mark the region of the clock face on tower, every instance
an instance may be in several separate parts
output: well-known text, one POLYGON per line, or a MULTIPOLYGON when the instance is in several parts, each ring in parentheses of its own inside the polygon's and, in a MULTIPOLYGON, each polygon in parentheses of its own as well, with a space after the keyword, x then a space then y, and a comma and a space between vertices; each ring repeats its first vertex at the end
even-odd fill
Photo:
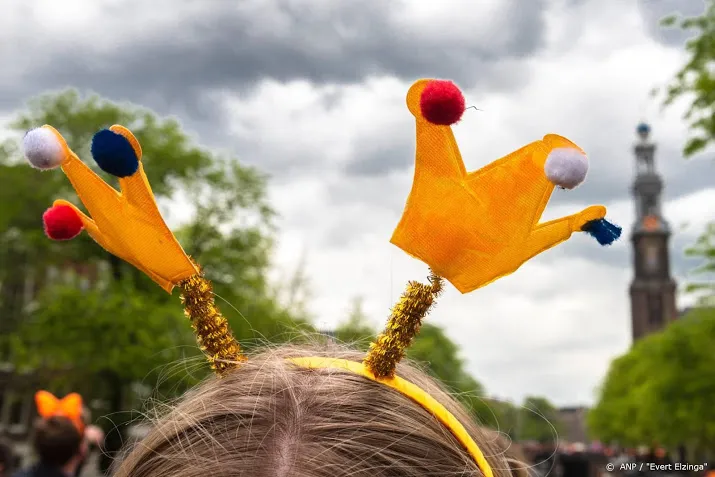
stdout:
POLYGON ((645 230, 649 231, 653 231, 659 228, 660 223, 657 217, 652 215, 649 215, 643 218, 643 226, 645 230))

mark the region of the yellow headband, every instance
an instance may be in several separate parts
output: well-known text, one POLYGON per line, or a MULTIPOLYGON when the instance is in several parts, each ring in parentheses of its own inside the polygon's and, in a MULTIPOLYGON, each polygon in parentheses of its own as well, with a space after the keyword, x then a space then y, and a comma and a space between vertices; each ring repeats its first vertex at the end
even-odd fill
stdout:
MULTIPOLYGON (((443 406, 422 389, 394 375, 396 368, 443 288, 443 277, 465 294, 515 271, 527 260, 569 238, 574 231, 587 231, 605 246, 619 237, 621 229, 605 220, 605 206, 592 206, 576 214, 540 224, 539 220, 555 186, 571 189, 583 181, 589 164, 583 151, 565 138, 551 134, 474 172, 467 173, 450 126, 459 120, 466 109, 463 95, 451 81, 419 80, 409 90, 406 104, 416 120, 417 144, 414 183, 399 223, 390 241, 431 268, 428 285, 412 281, 392 311, 384 332, 373 342, 363 363, 327 358, 295 358, 288 361, 301 367, 345 370, 390 387, 421 405, 446 426, 467 450, 486 477, 493 477, 491 466, 461 423, 443 406)), ((69 240, 85 229, 100 246, 142 271, 169 293, 179 286, 185 311, 194 329, 200 347, 219 376, 246 359, 214 301, 211 282, 204 278, 199 267, 187 256, 161 216, 142 166, 140 144, 128 129, 115 125, 94 135, 91 152, 100 169, 119 178, 120 193, 106 183, 79 159, 56 129, 46 125, 28 132, 24 140, 25 155, 32 165, 40 169, 62 168, 90 215, 86 215, 69 202, 59 200, 42 216, 47 235, 54 240, 69 240)))

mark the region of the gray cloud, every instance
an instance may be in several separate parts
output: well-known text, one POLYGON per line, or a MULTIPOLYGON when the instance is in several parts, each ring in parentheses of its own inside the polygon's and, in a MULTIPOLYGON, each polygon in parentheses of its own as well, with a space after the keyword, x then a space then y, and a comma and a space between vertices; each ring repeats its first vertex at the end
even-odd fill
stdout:
MULTIPOLYGON (((409 183, 402 189, 387 188, 385 176, 389 174, 399 174, 410 177, 414 166, 414 131, 403 130, 404 134, 384 135, 383 142, 367 144, 359 148, 351 162, 346 165, 345 172, 353 177, 348 183, 330 187, 330 197, 338 203, 357 201, 390 207, 400 211, 409 190, 409 183)), ((617 157, 613 157, 612 144, 595 142, 584 146, 589 153, 592 163, 592 170, 584 184, 571 191, 556 190, 552 196, 549 206, 553 207, 573 203, 589 204, 594 203, 610 203, 632 199, 631 189, 635 172, 635 156, 630 148, 624 149, 617 157)), ((677 144, 659 144, 656 153, 656 166, 664 181, 663 201, 672 200, 712 186, 712 178, 715 174, 715 163, 709 156, 701 155, 685 161, 677 144)))
POLYGON ((675 46, 682 46, 692 34, 676 28, 664 28, 659 24, 663 18, 672 14, 676 14, 687 17, 700 15, 704 12, 705 0, 639 0, 638 4, 645 24, 646 30, 654 39, 664 44, 675 46))
MULTIPOLYGON (((596 143, 586 147, 592 160, 594 173, 590 174, 586 183, 571 193, 576 199, 590 202, 596 200, 604 200, 604 196, 610 200, 619 200, 630 197, 630 189, 634 178, 635 168, 635 158, 633 152, 629 149, 624 150, 618 157, 612 157, 612 150, 607 145, 596 143), (605 165, 596 164, 601 160, 605 165)), ((656 153, 656 166, 663 178, 665 187, 664 194, 664 199, 673 199, 702 188, 711 187, 715 164, 710 158, 701 155, 688 160, 684 159, 678 144, 659 144, 656 153)))
MULTIPOLYGON (((221 88, 249 92, 261 79, 270 78, 282 81, 306 79, 316 83, 358 83, 370 75, 387 74, 407 79, 438 73, 482 92, 492 89, 513 89, 529 77, 519 59, 539 50, 543 43, 543 2, 510 2, 504 13, 508 18, 506 40, 489 44, 452 40, 397 28, 394 23, 405 2, 345 1, 336 6, 296 9, 291 2, 280 0, 253 3, 252 8, 240 9, 225 1, 205 1, 201 12, 188 16, 177 13, 176 23, 152 33, 152 24, 147 20, 145 35, 128 35, 114 47, 98 48, 102 41, 83 34, 68 43, 51 35, 33 36, 33 11, 22 3, 25 23, 17 38, 3 37, 5 45, 16 39, 23 48, 1 50, 6 63, 24 66, 0 73, 0 108, 18 107, 18 101, 49 88, 53 89, 69 85, 98 93, 115 100, 131 100, 179 117, 188 128, 199 132, 203 142, 241 150, 241 158, 280 179, 291 175, 294 167, 308 168, 305 160, 275 163, 261 141, 228 144, 218 108, 204 93, 221 88), (13 55, 22 51, 23 61, 16 63, 13 55)), ((391 174, 409 173, 413 166, 413 128, 408 128, 379 138, 380 142, 363 142, 343 172, 351 178, 328 185, 328 197, 336 205, 354 202, 391 208, 398 218, 410 185, 398 186, 391 174)), ((554 194, 552 206, 573 203, 611 202, 629 198, 634 158, 628 149, 614 159, 607 142, 585 145, 594 161, 607 163, 578 190, 554 194)), ((685 163, 676 147, 665 147, 658 151, 658 164, 666 181, 666 198, 674 198, 711 184, 713 162, 694 159, 685 163)), ((649 31, 662 41, 678 44, 677 32, 660 29, 658 19, 675 11, 689 16, 703 11, 701 0, 641 0, 639 4, 649 31)), ((347 224, 337 224, 325 238, 330 245, 348 243, 355 235, 347 224)), ((630 261, 630 248, 615 248, 602 258, 617 266, 630 261)), ((674 273, 679 273, 692 267, 676 251, 686 245, 674 238, 674 273)), ((150 12, 149 4, 136 2, 127 5, 137 23, 150 12)), ((564 247, 564 253, 583 256, 593 244, 579 241, 576 246, 564 247)), ((102 15, 120 15, 108 6, 102 15)))
MULTIPOLYGON (((635 167, 635 157, 631 148, 625 148, 617 157, 613 157, 612 141, 605 140, 601 141, 596 140, 584 145, 591 160, 592 171, 584 184, 573 191, 554 194, 552 201, 556 204, 577 201, 590 202, 605 200, 614 201, 629 198, 635 167)), ((381 138, 383 142, 361 145, 350 163, 346 165, 345 172, 350 175, 375 178, 390 173, 412 169, 414 165, 414 130, 403 128, 397 133, 381 138)), ((665 186, 664 197, 667 199, 676 198, 693 191, 711 186, 715 165, 710 156, 700 155, 685 161, 677 144, 658 144, 656 155, 657 168, 664 178, 665 186)))
MULTIPOLYGON (((388 238, 400 215, 408 193, 413 164, 414 127, 359 143, 359 156, 345 166, 342 178, 316 172, 329 158, 308 151, 294 151, 294 144, 267 144, 264 138, 229 139, 214 91, 225 91, 249 95, 262 80, 307 80, 316 84, 357 84, 374 75, 388 75, 407 80, 422 76, 451 77, 467 91, 513 91, 532 80, 529 60, 544 47, 546 0, 502 0, 499 7, 504 18, 489 18, 488 35, 447 39, 450 32, 427 33, 397 25, 407 12, 406 0, 314 0, 307 2, 277 0, 230 2, 223 0, 204 0, 194 12, 182 10, 193 2, 127 0, 109 7, 99 1, 92 5, 101 11, 94 24, 42 30, 28 1, 6 0, 22 9, 18 28, 2 28, 6 17, 0 19, 0 56, 7 67, 0 72, 0 111, 17 108, 22 101, 45 90, 72 86, 116 100, 129 100, 180 118, 187 129, 198 132, 203 143, 240 151, 240 158, 273 175, 272 188, 295 184, 298 167, 324 179, 325 197, 318 195, 314 209, 306 208, 281 220, 282 229, 297 230, 317 251, 347 245, 367 232, 388 238)), ((613 158, 612 141, 591 130, 595 144, 583 144, 594 161, 593 173, 581 189, 555 194, 551 204, 611 202, 627 198, 633 175, 633 156, 627 146, 613 158)), ((597 336, 579 322, 573 334, 584 338, 565 343, 558 357, 562 368, 554 367, 553 355, 530 353, 529 359, 501 356, 490 375, 510 376, 520 389, 530 388, 529 375, 548 380, 549 396, 573 396, 573 362, 566 353, 595 350, 599 345, 582 337, 597 336), (524 369, 521 375, 515 373, 515 367, 524 369)), ((675 146, 658 151, 658 165, 666 180, 666 198, 674 198, 712 184, 712 161, 683 161, 675 146)), ((588 238, 579 236, 541 258, 542 263, 576 257, 601 261, 615 270, 630 268, 631 252, 629 241, 596 256, 599 246, 588 238)), ((670 45, 683 41, 659 29, 656 21, 675 7, 686 14, 699 12, 686 9, 697 1, 642 0, 641 8, 651 34, 670 45)), ((694 265, 679 253, 691 236, 676 232, 671 246, 674 273, 680 275, 694 265)), ((602 340, 615 341, 628 334, 628 320, 613 312, 602 340)), ((562 289, 544 284, 528 296, 543 301, 564 293, 562 289)), ((622 106, 615 104, 612 115, 624 114, 622 106)), ((325 104, 340 103, 340 91, 325 104)), ((321 270, 317 277, 332 276, 330 270, 321 270)), ((340 294, 327 286, 329 299, 340 294)), ((520 349, 518 341, 507 349, 520 349)), ((4 4, 6 14, 12 7, 4 4)))
MULTIPOLYGON (((685 256, 684 250, 693 244, 694 239, 691 234, 698 231, 687 230, 691 233, 686 234, 682 227, 672 227, 672 234, 670 240, 670 258, 671 276, 687 280, 687 275, 698 265, 699 261, 685 256)), ((633 249, 630 236, 631 224, 622 224, 624 228, 624 233, 619 244, 611 246, 605 253, 599 253, 598 258, 599 263, 611 266, 615 268, 632 268, 633 254, 633 249)), ((589 237, 572 238, 567 245, 562 246, 559 250, 558 259, 568 258, 585 257, 592 255, 599 246, 589 237)), ((558 294, 558 290, 553 290, 554 296, 558 294)), ((546 255, 543 260, 548 260, 550 255, 546 255)))
MULTIPOLYGON (((6 32, 3 44, 17 42, 18 48, 2 52, 7 64, 14 64, 16 55, 23 55, 25 68, 15 70, 14 77, 0 73, 0 109, 17 108, 19 100, 45 90, 70 86, 96 91, 111 98, 137 101, 167 114, 182 109, 189 114, 208 118, 212 109, 201 93, 211 89, 251 89, 260 79, 271 78, 281 81, 307 79, 316 82, 356 83, 371 75, 386 74, 407 79, 437 73, 469 84, 476 83, 492 88, 510 88, 524 78, 495 68, 500 61, 526 56, 541 48, 544 30, 542 0, 523 3, 512 0, 504 11, 505 19, 495 19, 494 28, 507 35, 503 41, 492 44, 454 40, 450 41, 397 27, 394 23, 405 6, 404 2, 362 1, 348 0, 322 7, 317 4, 297 9, 291 1, 267 0, 246 8, 230 2, 208 1, 203 3, 201 12, 182 17, 179 11, 175 11, 176 21, 171 28, 152 33, 153 24, 148 19, 143 35, 128 33, 113 47, 87 35, 61 41, 49 34, 32 36, 34 12, 23 10, 23 20, 27 29, 10 38, 6 32)), ((157 15, 155 5, 136 1, 122 8, 133 13, 130 21, 141 24, 143 16, 157 15)), ((101 6, 104 15, 120 15, 110 6, 101 6)), ((216 124, 205 124, 202 129, 209 129, 216 124)))
POLYGON ((372 142, 362 145, 352 160, 346 164, 344 171, 348 175, 362 177, 378 177, 390 172, 394 169, 400 170, 412 166, 414 159, 408 151, 413 147, 410 143, 414 142, 413 138, 408 139, 403 135, 398 138, 393 138, 389 136, 383 136, 382 139, 390 139, 390 144, 384 144, 372 142))
MULTIPOLYGON (((347 204, 356 202, 391 208, 394 212, 394 223, 398 221, 409 190, 409 182, 403 183, 384 175, 357 176, 349 181, 329 187, 329 194, 336 204, 347 204)), ((685 161, 674 147, 665 147, 657 153, 656 160, 664 181, 664 201, 680 198, 700 189, 711 187, 715 162, 704 157, 685 161)), ((629 173, 616 170, 595 174, 583 185, 572 191, 556 190, 552 196, 548 209, 571 204, 613 203, 623 201, 633 202, 630 188, 634 178, 634 170, 631 166, 623 168, 629 173)), ((670 244, 671 273, 675 276, 683 277, 699 264, 697 260, 685 256, 684 250, 693 244, 695 234, 699 232, 678 221, 677 217, 667 217, 667 210, 665 219, 670 221, 672 233, 670 244)), ((608 252, 599 255, 599 262, 617 268, 630 267, 633 253, 630 238, 631 223, 619 223, 624 229, 624 234, 619 243, 609 248, 608 252)), ((565 245, 560 247, 558 254, 547 252, 542 260, 549 260, 590 256, 598 246, 590 237, 576 236, 565 245)), ((327 246, 345 246, 355 238, 355 229, 341 223, 331 229, 325 238, 327 246)), ((371 172, 369 168, 385 164, 389 159, 388 149, 373 156, 371 166, 358 172, 371 172)), ((635 161, 630 151, 624 151, 624 160, 635 161)), ((410 148, 396 147, 396 151, 404 151, 410 148)), ((559 290, 549 290, 554 296, 559 294, 559 290)), ((577 212, 579 207, 573 206, 573 212, 577 212)), ((405 177, 410 175, 405 169, 405 177)))

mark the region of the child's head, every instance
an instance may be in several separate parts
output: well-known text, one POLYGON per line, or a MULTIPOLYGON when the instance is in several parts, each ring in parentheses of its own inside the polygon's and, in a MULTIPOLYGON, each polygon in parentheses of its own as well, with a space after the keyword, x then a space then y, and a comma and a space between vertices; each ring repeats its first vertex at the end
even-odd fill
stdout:
POLYGON ((67 418, 58 416, 38 420, 34 430, 33 442, 35 450, 39 458, 42 463, 54 467, 63 467, 69 464, 74 460, 78 462, 81 460, 84 454, 84 448, 83 437, 71 420, 67 418))
MULTIPOLYGON (((158 420, 148 436, 138 443, 117 468, 116 477, 214 477, 261 476, 350 477, 481 475, 474 460, 444 425, 418 404, 386 386, 345 371, 326 369, 309 370, 289 363, 285 357, 322 356, 362 361, 364 354, 340 349, 318 350, 310 348, 282 347, 255 356, 224 377, 212 379, 192 392, 175 408, 158 420)), ((510 463, 505 455, 505 449, 493 433, 480 429, 469 414, 432 379, 406 363, 398 366, 398 375, 419 386, 438 400, 460 420, 488 459, 496 476, 510 476, 510 463)))

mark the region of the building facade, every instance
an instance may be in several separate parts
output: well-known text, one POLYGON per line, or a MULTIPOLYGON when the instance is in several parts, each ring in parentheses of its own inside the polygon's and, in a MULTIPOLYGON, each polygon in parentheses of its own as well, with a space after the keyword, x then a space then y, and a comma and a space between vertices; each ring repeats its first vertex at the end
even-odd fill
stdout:
POLYGON ((586 426, 586 417, 589 409, 585 407, 565 407, 558 409, 558 420, 562 427, 560 438, 563 441, 570 443, 589 443, 589 438, 586 426))
POLYGON ((669 246, 671 229, 662 212, 662 203, 663 181, 657 170, 655 163, 656 146, 650 139, 650 127, 646 124, 640 124, 637 129, 640 141, 634 147, 636 163, 636 174, 632 189, 635 201, 636 217, 631 237, 633 252, 633 264, 634 276, 630 286, 632 330, 632 338, 634 342, 647 335, 661 330, 678 317, 676 302, 677 284, 671 276, 669 246))

